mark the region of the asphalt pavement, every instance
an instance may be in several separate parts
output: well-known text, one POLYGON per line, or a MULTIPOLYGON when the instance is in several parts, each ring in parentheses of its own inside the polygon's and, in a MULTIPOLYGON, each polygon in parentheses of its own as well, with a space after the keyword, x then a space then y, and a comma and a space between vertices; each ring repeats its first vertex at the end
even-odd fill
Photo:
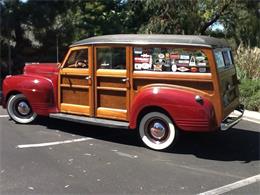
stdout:
POLYGON ((259 180, 260 170, 260 124, 249 121, 242 121, 229 131, 217 133, 191 133, 183 134, 175 149, 168 152, 161 152, 153 151, 144 147, 138 142, 134 131, 108 128, 80 124, 47 118, 42 118, 31 125, 22 125, 10 120, 5 111, 0 108, 0 194, 197 194, 214 190, 222 190, 221 193, 232 194, 260 194, 260 184, 259 180))

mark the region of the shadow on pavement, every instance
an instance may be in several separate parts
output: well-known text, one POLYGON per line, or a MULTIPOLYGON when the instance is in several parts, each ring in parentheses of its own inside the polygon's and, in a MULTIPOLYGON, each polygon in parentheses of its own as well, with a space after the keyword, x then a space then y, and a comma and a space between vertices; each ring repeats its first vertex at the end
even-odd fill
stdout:
MULTIPOLYGON (((225 161, 243 161, 246 163, 254 161, 260 160, 260 133, 258 132, 234 128, 226 132, 210 133, 186 133, 182 134, 179 141, 173 150, 167 152, 167 153, 190 154, 194 155, 199 158, 212 160, 225 161)), ((138 138, 137 132, 133 130, 126 130, 102 127, 82 124, 47 118, 44 118, 40 120, 39 119, 38 124, 45 126, 49 129, 58 130, 69 133, 101 140, 127 145, 138 146, 143 147, 138 138)))

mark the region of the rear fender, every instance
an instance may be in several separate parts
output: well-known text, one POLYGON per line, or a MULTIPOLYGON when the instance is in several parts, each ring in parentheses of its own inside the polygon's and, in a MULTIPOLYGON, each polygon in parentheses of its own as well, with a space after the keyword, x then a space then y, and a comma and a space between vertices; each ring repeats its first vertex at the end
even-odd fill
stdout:
POLYGON ((6 106, 7 101, 9 97, 13 94, 18 93, 22 93, 27 99, 32 107, 33 110, 39 115, 46 115, 46 116, 51 112, 57 112, 58 110, 56 104, 57 106, 57 99, 55 96, 53 84, 51 80, 47 78, 33 75, 34 76, 28 75, 17 75, 15 76, 10 76, 5 79, 3 83, 3 95, 5 98, 4 102, 4 106, 6 106))
POLYGON ((186 87, 177 86, 173 85, 166 85, 154 84, 142 88, 139 92, 135 97, 133 102, 131 106, 130 123, 130 128, 136 128, 140 115, 144 109, 158 107, 167 112, 170 116, 177 127, 185 131, 208 131, 216 129, 216 122, 214 108, 210 101, 208 99, 207 94, 201 91, 186 87), (203 102, 198 102, 195 100, 196 94, 203 98, 203 102))

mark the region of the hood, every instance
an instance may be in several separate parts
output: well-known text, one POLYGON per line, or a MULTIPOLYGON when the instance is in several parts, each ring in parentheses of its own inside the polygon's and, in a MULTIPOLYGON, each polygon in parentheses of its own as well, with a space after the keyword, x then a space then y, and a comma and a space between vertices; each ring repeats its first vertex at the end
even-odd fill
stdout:
POLYGON ((53 74, 58 73, 59 68, 59 64, 57 63, 26 63, 25 67, 24 68, 24 74, 35 74, 44 76, 53 74))

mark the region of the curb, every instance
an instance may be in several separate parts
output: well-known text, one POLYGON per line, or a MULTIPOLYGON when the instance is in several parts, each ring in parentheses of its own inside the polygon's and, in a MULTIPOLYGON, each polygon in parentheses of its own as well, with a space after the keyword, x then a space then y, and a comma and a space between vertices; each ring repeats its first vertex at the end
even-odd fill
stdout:
POLYGON ((243 118, 248 119, 255 120, 259 122, 260 122, 260 112, 246 110, 244 112, 243 118))

